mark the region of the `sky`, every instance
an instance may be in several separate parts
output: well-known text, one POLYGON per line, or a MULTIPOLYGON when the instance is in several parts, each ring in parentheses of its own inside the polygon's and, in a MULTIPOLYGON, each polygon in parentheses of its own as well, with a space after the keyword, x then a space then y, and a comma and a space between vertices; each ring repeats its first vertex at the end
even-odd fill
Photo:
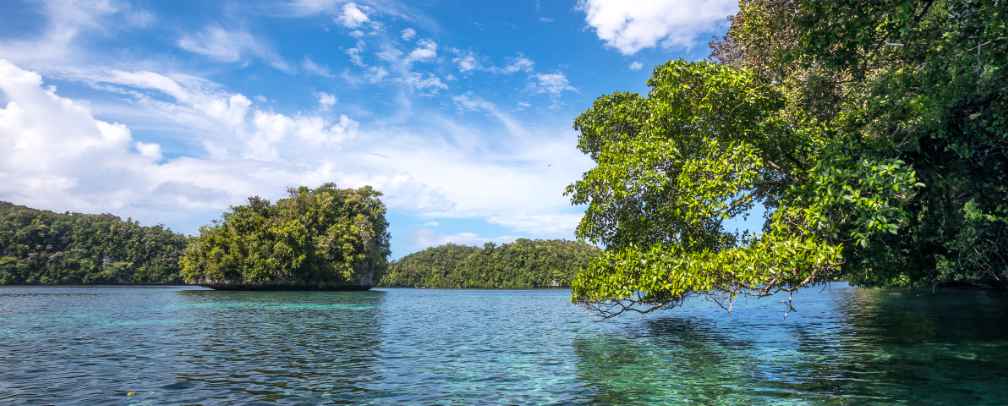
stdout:
POLYGON ((577 135, 571 123, 596 97, 617 91, 647 92, 646 81, 654 67, 670 59, 700 60, 709 56, 708 41, 724 33, 738 2, 729 0, 555 1, 480 2, 419 0, 134 1, 124 0, 52 1, 0 1, 0 179, 0 200, 49 210, 113 214, 191 234, 254 194, 273 200, 283 197, 288 187, 333 182, 342 187, 370 185, 381 191, 388 210, 393 258, 442 243, 478 244, 522 238, 572 238, 584 208, 573 206, 562 191, 593 164, 576 149, 577 135))

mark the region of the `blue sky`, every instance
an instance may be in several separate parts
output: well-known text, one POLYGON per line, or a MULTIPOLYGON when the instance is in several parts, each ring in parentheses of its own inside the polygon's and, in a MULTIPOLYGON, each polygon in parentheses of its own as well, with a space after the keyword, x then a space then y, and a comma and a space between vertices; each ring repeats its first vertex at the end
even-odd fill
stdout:
POLYGON ((267 1, 5 1, 0 5, 0 162, 0 200, 60 211, 107 212, 191 233, 253 194, 276 200, 290 186, 335 182, 344 186, 372 185, 384 192, 390 216, 393 257, 445 242, 475 244, 519 238, 570 238, 583 209, 571 206, 562 189, 592 165, 577 149, 571 121, 599 95, 616 91, 647 91, 644 83, 654 66, 673 58, 702 59, 708 55, 707 42, 724 31, 736 5, 733 1, 543 1, 509 2, 325 0, 267 1))

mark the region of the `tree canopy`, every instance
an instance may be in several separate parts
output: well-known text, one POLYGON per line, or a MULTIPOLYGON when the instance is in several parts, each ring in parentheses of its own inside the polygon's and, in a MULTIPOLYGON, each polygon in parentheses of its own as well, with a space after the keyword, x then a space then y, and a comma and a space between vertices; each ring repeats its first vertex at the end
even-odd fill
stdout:
POLYGON ((381 285, 391 287, 457 288, 494 288, 517 289, 560 287, 567 287, 577 271, 585 267, 598 252, 597 248, 581 242, 558 240, 541 240, 519 239, 514 242, 500 245, 488 243, 481 248, 472 246, 449 244, 428 248, 406 256, 392 263, 381 285))
POLYGON ((606 251, 572 282, 573 299, 612 315, 629 309, 644 311, 675 305, 691 294, 709 294, 729 305, 737 294, 768 294, 840 278, 862 286, 932 287, 947 284, 1008 288, 1008 177, 1008 8, 994 0, 840 2, 766 0, 742 2, 726 36, 712 44, 713 62, 672 61, 656 68, 649 82, 650 94, 618 93, 602 96, 575 120, 580 149, 597 164, 566 190, 573 203, 588 205, 577 236, 606 246, 606 251), (761 229, 753 233, 732 233, 726 223, 764 212, 761 229))
POLYGON ((219 222, 201 228, 200 235, 188 245, 181 260, 182 276, 186 282, 220 288, 293 288, 318 289, 370 288, 378 282, 386 270, 389 251, 389 237, 385 206, 379 198, 381 194, 370 187, 354 189, 340 189, 331 183, 313 189, 301 187, 288 190, 289 196, 273 203, 258 197, 249 198, 248 204, 232 207, 219 222))
POLYGON ((178 261, 187 241, 186 237, 161 226, 145 227, 130 219, 124 220, 109 214, 58 213, 0 202, 0 285, 9 284, 161 284, 180 283, 178 261))

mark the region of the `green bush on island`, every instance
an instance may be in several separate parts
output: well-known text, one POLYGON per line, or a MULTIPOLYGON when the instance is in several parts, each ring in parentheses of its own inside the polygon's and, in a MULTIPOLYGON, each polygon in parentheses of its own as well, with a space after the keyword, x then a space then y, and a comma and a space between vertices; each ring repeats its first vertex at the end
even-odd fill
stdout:
POLYGON ((760 0, 742 2, 725 38, 712 44, 714 62, 670 62, 656 68, 649 82, 650 94, 616 93, 600 97, 575 122, 581 148, 597 165, 567 189, 573 203, 588 205, 576 234, 607 248, 572 284, 573 299, 613 315, 629 309, 646 311, 676 304, 691 294, 710 294, 729 303, 739 294, 764 295, 840 278, 861 286, 935 287, 948 284, 1008 288, 1008 49, 1008 8, 994 0, 841 2, 760 0), (748 215, 758 206, 766 207, 761 233, 736 235, 725 223, 748 215))
POLYGON ((185 236, 177 234, 162 226, 145 227, 130 219, 124 220, 109 214, 58 213, 0 202, 0 285, 9 284, 167 284, 180 282, 178 261, 187 241, 185 236))
POLYGON ((499 245, 488 243, 481 248, 477 247, 451 244, 428 248, 406 256, 392 263, 380 286, 390 287, 457 288, 492 288, 511 289, 567 287, 576 272, 586 266, 599 250, 593 246, 582 242, 559 240, 541 240, 519 239, 511 243, 499 245))
POLYGON ((386 269, 389 252, 389 238, 385 207, 379 198, 381 193, 369 187, 354 189, 340 189, 331 183, 313 189, 302 187, 288 190, 289 196, 273 203, 258 197, 249 198, 248 204, 233 207, 223 215, 223 220, 201 228, 199 236, 189 243, 181 260, 182 275, 185 282, 220 288, 248 289, 269 288, 328 289, 370 288, 380 280, 386 269))

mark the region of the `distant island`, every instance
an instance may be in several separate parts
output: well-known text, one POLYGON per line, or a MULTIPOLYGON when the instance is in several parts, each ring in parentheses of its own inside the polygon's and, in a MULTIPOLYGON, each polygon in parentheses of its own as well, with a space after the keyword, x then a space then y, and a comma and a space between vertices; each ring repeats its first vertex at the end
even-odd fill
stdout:
POLYGON ((161 226, 142 226, 132 219, 124 219, 108 214, 59 213, 0 202, 0 285, 21 284, 182 284, 179 272, 179 260, 188 238, 161 226))
POLYGON ((380 286, 389 287, 453 288, 490 288, 513 289, 568 287, 575 274, 586 266, 601 251, 588 243, 560 240, 541 240, 519 239, 512 243, 499 245, 488 243, 481 247, 448 244, 430 248, 408 255, 392 263, 380 286))

